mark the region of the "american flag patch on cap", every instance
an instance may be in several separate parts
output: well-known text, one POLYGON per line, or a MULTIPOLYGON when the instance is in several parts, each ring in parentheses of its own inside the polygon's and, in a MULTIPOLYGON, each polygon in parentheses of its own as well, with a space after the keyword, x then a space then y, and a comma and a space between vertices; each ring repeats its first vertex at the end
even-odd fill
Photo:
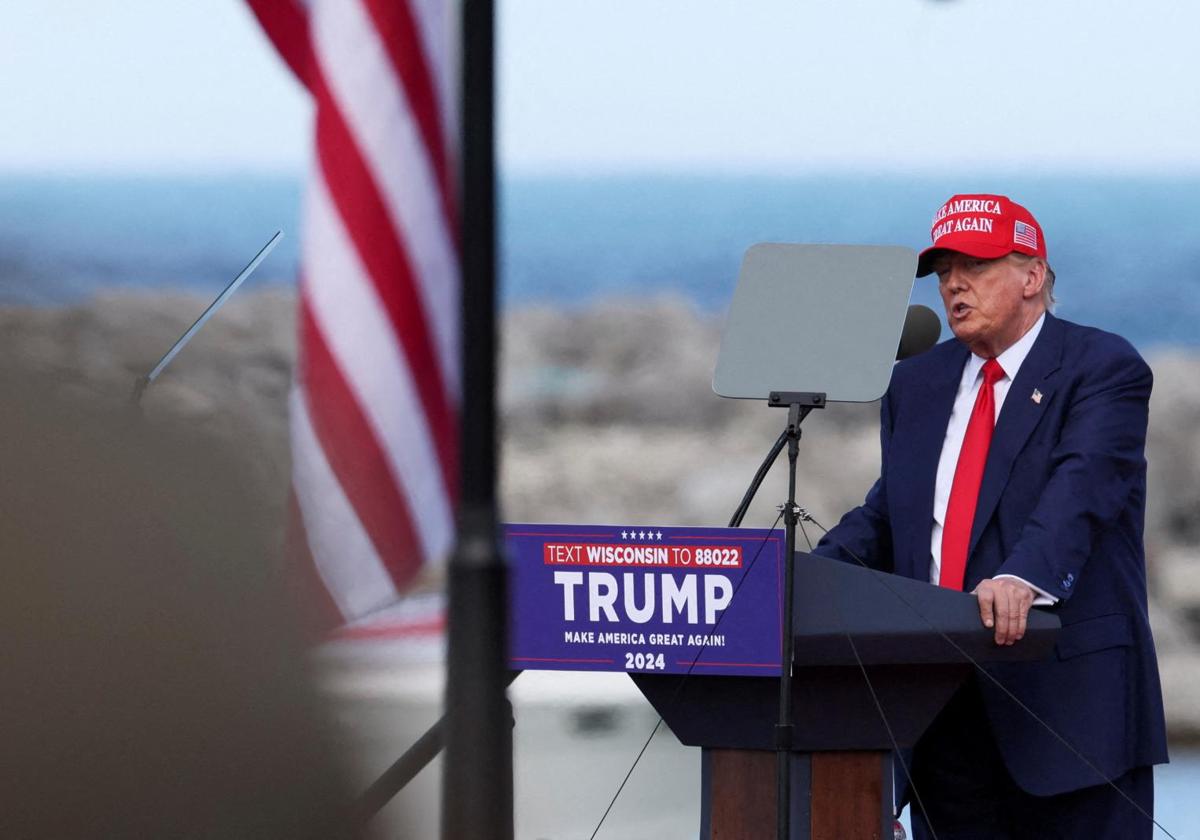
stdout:
POLYGON ((1034 250, 1038 249, 1037 236, 1037 230, 1033 226, 1021 221, 1014 221, 1013 243, 1027 247, 1034 250))

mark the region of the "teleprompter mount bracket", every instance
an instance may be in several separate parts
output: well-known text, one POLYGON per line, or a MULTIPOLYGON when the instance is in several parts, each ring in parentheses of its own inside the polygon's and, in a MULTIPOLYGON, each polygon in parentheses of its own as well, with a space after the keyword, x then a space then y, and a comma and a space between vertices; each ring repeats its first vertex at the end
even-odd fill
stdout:
POLYGON ((769 406, 782 407, 795 405, 812 408, 826 408, 826 393, 819 392, 770 391, 768 398, 769 406))

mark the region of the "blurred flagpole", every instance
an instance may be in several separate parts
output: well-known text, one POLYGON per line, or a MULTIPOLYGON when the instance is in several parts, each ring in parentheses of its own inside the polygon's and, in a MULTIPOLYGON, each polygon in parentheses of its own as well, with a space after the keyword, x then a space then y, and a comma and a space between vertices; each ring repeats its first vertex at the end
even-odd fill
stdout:
POLYGON ((494 10, 492 0, 464 0, 462 11, 463 294, 462 331, 464 336, 461 489, 457 541, 449 566, 449 589, 446 759, 443 766, 442 837, 447 840, 509 840, 513 835, 511 709, 506 699, 507 574, 499 543, 496 492, 497 439, 495 401, 496 317, 496 240, 494 114, 494 10))
POLYGON ((494 12, 491 2, 464 1, 461 12, 462 112, 454 107, 452 51, 443 40, 451 14, 450 0, 246 0, 278 51, 315 100, 315 156, 307 193, 300 277, 298 363, 291 403, 293 544, 301 556, 296 571, 314 576, 333 623, 369 623, 396 601, 425 567, 451 556, 443 838, 512 838, 511 717, 505 696, 506 576, 499 550, 496 507, 495 314, 494 12), (455 170, 454 140, 461 140, 462 170, 455 170))

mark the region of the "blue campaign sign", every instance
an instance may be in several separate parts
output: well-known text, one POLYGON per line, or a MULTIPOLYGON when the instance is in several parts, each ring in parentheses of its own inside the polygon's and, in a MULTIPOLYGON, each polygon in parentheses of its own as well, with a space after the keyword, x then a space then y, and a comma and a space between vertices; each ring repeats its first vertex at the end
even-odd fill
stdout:
POLYGON ((510 572, 510 664, 515 669, 617 671, 774 676, 780 675, 784 538, 782 531, 719 528, 506 524, 505 541, 510 572))

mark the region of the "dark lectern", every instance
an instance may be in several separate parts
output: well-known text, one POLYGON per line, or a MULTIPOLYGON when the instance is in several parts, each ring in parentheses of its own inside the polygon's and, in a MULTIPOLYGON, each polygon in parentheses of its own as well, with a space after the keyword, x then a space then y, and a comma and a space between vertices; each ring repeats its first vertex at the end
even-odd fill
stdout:
MULTIPOLYGON (((795 565, 792 771, 790 777, 791 836, 797 840, 852 840, 891 837, 892 782, 889 755, 894 746, 911 747, 974 668, 967 656, 979 662, 1030 660, 1050 656, 1060 623, 1056 616, 1031 610, 1025 639, 1010 647, 996 647, 992 632, 981 626, 976 598, 917 581, 880 573, 814 555, 797 553, 795 565), (871 679, 868 688, 859 660, 871 679)), ((702 839, 771 838, 776 832, 776 724, 778 720, 779 680, 774 678, 635 674, 632 678, 683 744, 702 747, 702 839)))

